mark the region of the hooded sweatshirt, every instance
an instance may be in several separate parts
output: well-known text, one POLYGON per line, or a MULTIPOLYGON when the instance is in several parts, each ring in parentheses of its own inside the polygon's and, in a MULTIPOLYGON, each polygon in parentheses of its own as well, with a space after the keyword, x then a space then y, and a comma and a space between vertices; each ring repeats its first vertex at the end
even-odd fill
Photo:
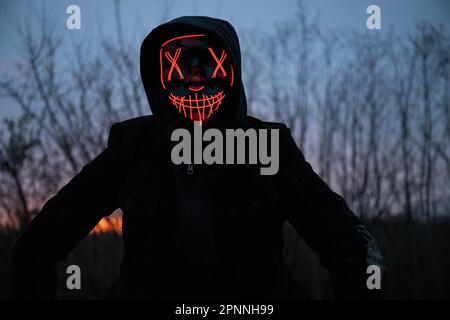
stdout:
POLYGON ((216 117, 207 122, 206 127, 224 128, 231 128, 244 127, 248 126, 246 119, 247 113, 247 107, 245 93, 241 75, 241 58, 239 41, 236 32, 231 24, 226 21, 209 17, 197 16, 183 16, 175 19, 161 25, 152 30, 143 42, 141 49, 140 60, 141 76, 145 90, 153 115, 160 120, 174 127, 189 127, 192 123, 183 119, 177 115, 175 108, 169 104, 166 93, 162 90, 160 79, 159 51, 162 43, 177 36, 202 33, 208 38, 216 42, 228 53, 235 71, 235 82, 237 85, 233 86, 230 93, 224 101, 224 104, 216 117))

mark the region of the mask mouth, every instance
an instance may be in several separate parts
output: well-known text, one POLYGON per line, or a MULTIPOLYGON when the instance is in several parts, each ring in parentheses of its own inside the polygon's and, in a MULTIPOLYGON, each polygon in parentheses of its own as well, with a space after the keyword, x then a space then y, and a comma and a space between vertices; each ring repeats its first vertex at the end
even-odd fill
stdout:
POLYGON ((210 95, 196 92, 188 95, 181 96, 177 96, 170 92, 169 98, 173 105, 177 108, 178 112, 183 114, 187 118, 193 121, 204 121, 208 120, 213 113, 218 110, 225 96, 225 95, 223 90, 215 94, 210 95))
POLYGON ((192 91, 202 91, 200 90, 204 89, 205 86, 203 85, 199 85, 201 86, 189 86, 189 90, 192 91))

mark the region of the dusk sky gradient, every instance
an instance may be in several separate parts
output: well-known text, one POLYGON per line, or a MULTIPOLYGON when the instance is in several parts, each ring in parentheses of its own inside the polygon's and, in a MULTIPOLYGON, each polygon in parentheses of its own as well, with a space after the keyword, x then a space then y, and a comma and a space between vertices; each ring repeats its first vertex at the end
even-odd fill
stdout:
MULTIPOLYGON (((170 3, 165 20, 184 15, 206 15, 221 18, 230 21, 239 33, 248 28, 270 29, 275 23, 288 19, 294 15, 297 9, 296 0, 229 0, 225 1, 213 0, 172 1, 164 0, 129 0, 120 2, 125 39, 132 48, 139 48, 142 40, 151 29, 160 24, 166 3, 170 3)), ((100 37, 116 37, 116 24, 114 16, 114 0, 76 0, 66 1, 44 0, 35 1, 19 0, 0 0, 0 76, 9 72, 14 62, 19 61, 22 57, 18 36, 14 29, 14 25, 22 23, 34 15, 44 14, 54 24, 54 28, 59 28, 75 41, 94 41, 100 37), (66 7, 72 4, 80 5, 82 26, 81 30, 66 30, 66 7)), ((385 1, 347 0, 335 1, 329 0, 318 0, 314 1, 305 1, 312 15, 317 16, 322 24, 336 31, 346 32, 353 31, 366 31, 367 8, 371 3, 381 7, 382 30, 376 32, 389 32, 393 30, 405 35, 414 30, 415 23, 421 20, 426 20, 450 29, 450 1, 446 0, 395 0, 385 1)), ((0 119, 14 114, 14 106, 4 98, 0 98, 0 119)))

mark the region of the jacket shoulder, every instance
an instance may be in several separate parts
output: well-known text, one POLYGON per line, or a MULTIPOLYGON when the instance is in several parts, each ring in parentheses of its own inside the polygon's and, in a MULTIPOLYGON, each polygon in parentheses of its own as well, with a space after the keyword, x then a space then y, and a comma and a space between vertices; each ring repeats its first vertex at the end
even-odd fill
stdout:
POLYGON ((279 129, 279 137, 280 157, 289 158, 295 155, 299 155, 300 157, 299 159, 303 161, 305 160, 304 156, 302 152, 297 145, 291 131, 292 130, 283 123, 275 122, 264 121, 260 119, 254 117, 248 116, 248 120, 251 126, 256 129, 279 129))
POLYGON ((280 130, 280 133, 281 137, 286 137, 290 136, 290 129, 284 124, 279 122, 275 122, 265 121, 251 116, 247 116, 248 121, 250 124, 250 126, 256 129, 276 129, 280 130))
POLYGON ((247 116, 247 118, 251 126, 257 129, 288 129, 286 125, 282 123, 278 122, 274 122, 266 121, 260 119, 252 116, 247 116))
POLYGON ((128 143, 139 140, 136 138, 142 137, 149 133, 155 125, 154 117, 151 115, 147 116, 142 116, 115 123, 111 126, 109 134, 108 142, 108 146, 126 143, 128 143))

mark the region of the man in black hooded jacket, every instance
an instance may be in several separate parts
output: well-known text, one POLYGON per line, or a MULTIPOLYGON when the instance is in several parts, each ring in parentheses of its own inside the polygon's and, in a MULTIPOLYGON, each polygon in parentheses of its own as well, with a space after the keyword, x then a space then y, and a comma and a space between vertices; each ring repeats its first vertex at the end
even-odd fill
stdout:
POLYGON ((374 264, 383 269, 383 259, 372 238, 341 197, 332 191, 312 169, 297 147, 288 129, 281 124, 262 121, 246 115, 246 99, 241 77, 240 49, 237 34, 227 21, 205 17, 181 17, 156 27, 144 40, 141 49, 141 77, 153 114, 114 124, 111 128, 107 148, 45 204, 41 211, 27 227, 13 247, 13 275, 11 289, 11 298, 49 298, 54 296, 58 261, 62 261, 102 218, 120 207, 123 213, 123 231, 124 253, 120 274, 114 292, 116 298, 290 298, 295 282, 285 266, 282 256, 282 232, 284 222, 289 221, 319 256, 322 265, 329 269, 333 278, 334 290, 336 298, 365 298, 374 293, 366 287, 367 267, 374 264), (274 175, 260 175, 258 165, 174 165, 170 156, 172 147, 171 134, 176 127, 192 130, 194 120, 203 121, 205 128, 214 128, 223 131, 228 128, 279 129, 279 172, 274 175))

